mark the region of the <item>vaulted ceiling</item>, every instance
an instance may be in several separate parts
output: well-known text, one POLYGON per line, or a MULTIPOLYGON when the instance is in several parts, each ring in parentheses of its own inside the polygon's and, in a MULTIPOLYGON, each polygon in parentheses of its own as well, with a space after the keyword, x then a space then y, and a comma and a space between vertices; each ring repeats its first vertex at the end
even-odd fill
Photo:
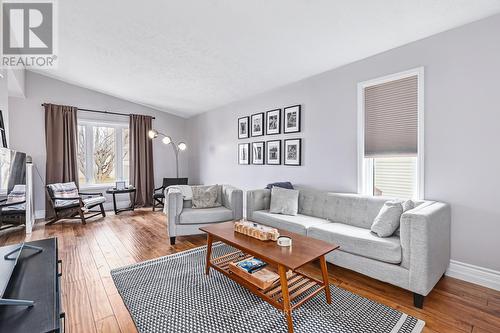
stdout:
POLYGON ((120 0, 58 0, 58 30, 59 61, 58 68, 44 73, 55 78, 186 117, 290 83, 369 56, 500 12, 500 0, 269 0, 265 1, 233 0, 154 0, 142 1, 120 0))

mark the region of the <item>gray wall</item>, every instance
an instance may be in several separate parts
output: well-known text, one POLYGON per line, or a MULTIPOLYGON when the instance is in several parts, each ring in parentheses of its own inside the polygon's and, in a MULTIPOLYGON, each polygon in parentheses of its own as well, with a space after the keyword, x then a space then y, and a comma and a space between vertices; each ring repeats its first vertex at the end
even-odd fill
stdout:
POLYGON ((230 183, 245 189, 262 188, 269 182, 286 180, 328 190, 353 192, 357 191, 357 100, 357 83, 363 81, 421 66, 425 66, 425 198, 449 202, 452 206, 452 259, 500 271, 498 256, 498 239, 500 232, 499 175, 500 157, 497 147, 500 142, 499 80, 500 74, 500 41, 496 33, 500 30, 500 15, 493 17, 416 42, 325 73, 279 89, 193 117, 187 122, 190 139, 190 178, 201 183, 230 183), (241 166, 237 164, 237 143, 276 139, 274 135, 249 140, 237 140, 237 117, 295 104, 303 104, 303 131, 298 135, 286 135, 290 138, 304 137, 303 167, 277 166, 241 166))
MULTIPOLYGON (((42 102, 70 105, 91 109, 115 111, 115 112, 145 114, 155 116, 153 126, 161 132, 169 134, 175 140, 186 140, 185 130, 186 120, 182 118, 90 90, 73 85, 28 71, 26 75, 26 99, 9 97, 10 123, 10 147, 27 153, 33 157, 33 161, 42 178, 35 174, 35 209, 39 211, 44 209, 44 186, 46 153, 45 146, 44 113, 42 102)), ((160 186, 162 177, 175 177, 175 168, 174 155, 171 147, 163 145, 160 139, 156 139, 153 146, 154 150, 154 159, 155 185, 160 186)), ((187 156, 180 156, 180 176, 186 176, 188 167, 187 156)), ((85 112, 85 116, 93 115, 85 112)), ((110 121, 112 116, 106 116, 110 121)), ((119 120, 125 120, 122 116, 119 120)))

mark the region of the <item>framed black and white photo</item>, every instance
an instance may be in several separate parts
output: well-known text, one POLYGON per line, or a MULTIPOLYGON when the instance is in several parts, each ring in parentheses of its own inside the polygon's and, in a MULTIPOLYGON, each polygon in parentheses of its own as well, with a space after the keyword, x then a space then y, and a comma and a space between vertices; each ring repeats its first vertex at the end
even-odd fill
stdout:
POLYGON ((264 113, 262 112, 263 113, 258 113, 251 116, 251 136, 253 137, 260 136, 264 135, 264 113))
POLYGON ((301 106, 299 105, 294 105, 296 106, 292 106, 284 108, 284 133, 291 133, 300 132, 301 128, 301 106))
POLYGON ((252 164, 260 165, 264 164, 264 153, 265 143, 263 142, 256 142, 252 143, 252 164))
POLYGON ((239 144, 238 147, 238 163, 241 164, 249 164, 250 160, 250 155, 249 157, 250 151, 250 145, 249 143, 245 143, 243 144, 239 144))
POLYGON ((281 165, 281 140, 274 140, 272 141, 267 141, 266 148, 266 164, 271 165, 281 165))
POLYGON ((287 139, 289 140, 284 140, 284 164, 286 165, 299 166, 301 165, 301 139, 287 139))
POLYGON ((281 109, 274 109, 276 110, 271 110, 266 112, 266 133, 267 135, 280 134, 281 132, 281 109))
POLYGON ((241 139, 245 138, 249 138, 249 118, 247 115, 246 117, 242 117, 238 119, 238 138, 241 139))
POLYGON ((124 181, 116 181, 115 184, 115 189, 118 190, 124 190, 126 187, 126 182, 124 181))

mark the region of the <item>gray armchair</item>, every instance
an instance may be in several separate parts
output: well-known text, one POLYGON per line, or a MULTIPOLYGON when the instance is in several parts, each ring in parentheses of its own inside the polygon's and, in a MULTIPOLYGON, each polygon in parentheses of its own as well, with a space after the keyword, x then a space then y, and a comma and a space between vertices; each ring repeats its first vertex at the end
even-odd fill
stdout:
POLYGON ((184 200, 181 191, 175 188, 168 188, 165 201, 167 205, 166 209, 168 228, 171 244, 174 245, 176 236, 192 235, 203 233, 198 229, 207 224, 236 220, 240 220, 243 216, 243 191, 230 185, 220 185, 222 188, 222 196, 221 200, 222 206, 211 208, 192 208, 191 200, 184 200))

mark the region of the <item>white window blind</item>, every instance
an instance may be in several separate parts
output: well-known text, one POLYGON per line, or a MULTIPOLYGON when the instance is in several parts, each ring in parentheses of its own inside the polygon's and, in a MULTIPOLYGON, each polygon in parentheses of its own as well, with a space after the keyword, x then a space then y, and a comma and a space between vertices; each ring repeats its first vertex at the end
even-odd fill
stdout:
POLYGON ((416 157, 390 157, 388 158, 375 158, 373 164, 374 182, 373 191, 373 195, 378 196, 384 196, 402 198, 411 198, 415 197, 416 183, 416 165, 417 161, 416 157))
POLYGON ((399 79, 370 86, 364 88, 365 132, 365 140, 364 144, 365 157, 373 158, 376 157, 399 156, 417 156, 418 136, 418 76, 415 75, 399 79))

